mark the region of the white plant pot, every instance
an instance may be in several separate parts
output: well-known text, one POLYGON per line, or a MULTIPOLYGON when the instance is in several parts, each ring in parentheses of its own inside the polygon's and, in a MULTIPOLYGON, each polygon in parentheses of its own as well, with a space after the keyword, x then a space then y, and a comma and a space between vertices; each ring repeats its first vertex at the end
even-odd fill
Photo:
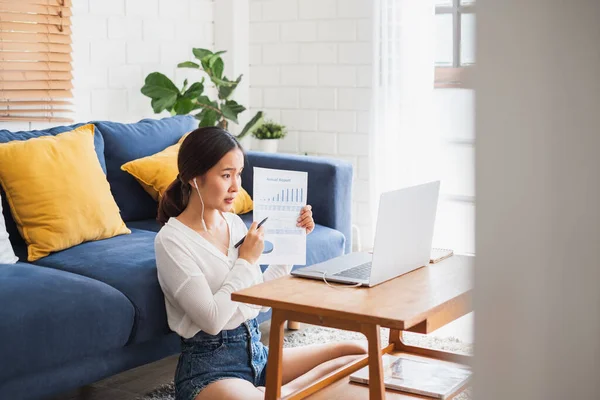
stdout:
POLYGON ((262 139, 256 141, 257 143, 257 150, 270 153, 275 153, 277 152, 279 139, 262 139))

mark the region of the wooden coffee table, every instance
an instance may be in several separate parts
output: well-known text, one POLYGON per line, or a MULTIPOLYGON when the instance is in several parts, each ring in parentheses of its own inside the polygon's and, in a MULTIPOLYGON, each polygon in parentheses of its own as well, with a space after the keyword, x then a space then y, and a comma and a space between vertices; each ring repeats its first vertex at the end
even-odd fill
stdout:
POLYGON ((313 399, 392 399, 421 398, 400 392, 385 390, 383 382, 382 353, 405 354, 417 358, 426 358, 432 362, 453 363, 468 365, 471 357, 453 353, 410 346, 404 343, 402 337, 403 331, 408 331, 427 334, 472 311, 472 289, 473 257, 455 255, 439 263, 426 266, 371 288, 331 287, 320 281, 288 276, 248 288, 232 294, 232 300, 246 303, 272 307, 272 313, 266 383, 266 400, 281 399, 283 338, 285 321, 289 320, 353 331, 362 332, 367 337, 369 351, 367 356, 333 372, 307 387, 290 395, 285 399, 301 399, 309 396, 313 399), (348 375, 369 364, 369 386, 349 382, 348 375), (390 328, 390 342, 382 347, 380 336, 380 327, 390 328))

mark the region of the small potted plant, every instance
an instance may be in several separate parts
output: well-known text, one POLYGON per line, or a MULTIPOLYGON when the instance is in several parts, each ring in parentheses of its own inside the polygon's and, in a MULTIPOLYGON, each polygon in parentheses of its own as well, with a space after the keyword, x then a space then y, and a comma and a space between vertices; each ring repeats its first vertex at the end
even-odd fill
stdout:
POLYGON ((285 126, 276 123, 270 120, 268 120, 252 131, 252 134, 254 138, 258 139, 258 150, 273 153, 277 152, 277 149, 279 140, 285 137, 287 133, 285 126))

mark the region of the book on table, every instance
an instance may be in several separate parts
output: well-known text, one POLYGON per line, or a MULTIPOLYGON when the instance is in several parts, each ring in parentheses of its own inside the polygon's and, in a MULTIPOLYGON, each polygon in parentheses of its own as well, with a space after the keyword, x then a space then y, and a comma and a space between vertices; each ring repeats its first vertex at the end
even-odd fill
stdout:
MULTIPOLYGON (((446 399, 460 389, 470 380, 472 373, 469 369, 457 367, 439 363, 419 360, 402 356, 394 356, 385 353, 382 358, 384 377, 384 384, 386 388, 430 397, 438 399, 446 399)), ((350 381, 365 384, 369 383, 368 365, 350 375, 350 381)))
POLYGON ((439 248, 432 248, 430 258, 430 263, 434 264, 446 259, 452 256, 453 254, 453 250, 449 249, 439 248))

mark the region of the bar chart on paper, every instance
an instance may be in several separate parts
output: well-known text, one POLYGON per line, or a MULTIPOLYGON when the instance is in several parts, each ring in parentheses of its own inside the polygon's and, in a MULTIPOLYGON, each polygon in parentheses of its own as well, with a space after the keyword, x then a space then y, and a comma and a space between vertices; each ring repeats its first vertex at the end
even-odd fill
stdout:
POLYGON ((297 203, 302 204, 304 197, 303 188, 285 188, 287 189, 282 189, 275 194, 269 197, 260 200, 267 202, 297 203))
POLYGON ((269 223, 266 227, 266 233, 277 234, 298 235, 303 233, 302 229, 295 226, 296 219, 302 208, 305 203, 305 188, 289 187, 287 188, 270 188, 271 190, 264 191, 261 197, 255 200, 255 212, 260 215, 264 212, 269 215, 269 223))
POLYGON ((289 188, 285 188, 266 191, 264 198, 258 199, 259 203, 256 208, 261 210, 274 211, 295 211, 299 212, 305 203, 305 197, 304 188, 296 188, 293 187, 289 188))
POLYGON ((273 246, 273 252, 261 255, 261 263, 278 263, 303 265, 306 261, 306 229, 297 226, 297 220, 303 207, 307 204, 307 172, 269 169, 254 167, 253 197, 254 207, 254 220, 261 220, 267 216, 269 221, 264 225, 265 233, 265 241, 271 242, 273 246))

